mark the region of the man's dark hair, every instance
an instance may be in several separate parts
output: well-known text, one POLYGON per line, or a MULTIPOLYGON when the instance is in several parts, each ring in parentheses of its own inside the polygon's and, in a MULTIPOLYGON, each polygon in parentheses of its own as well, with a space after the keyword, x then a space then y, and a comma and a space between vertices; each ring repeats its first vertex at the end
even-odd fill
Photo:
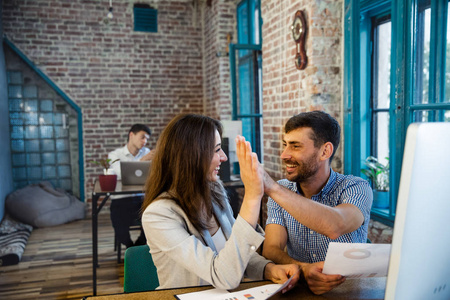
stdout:
POLYGON ((326 113, 322 111, 312 111, 310 112, 304 112, 294 116, 290 118, 287 122, 285 126, 285 133, 288 133, 299 128, 308 127, 312 129, 313 133, 310 137, 314 142, 314 146, 317 148, 327 142, 331 142, 334 148, 332 154, 330 158, 330 164, 334 156, 339 145, 340 139, 340 126, 336 119, 326 113))
POLYGON ((129 140, 129 135, 132 131, 135 135, 136 134, 141 131, 142 131, 146 132, 149 136, 151 135, 151 131, 149 127, 145 125, 141 124, 133 124, 128 133, 128 138, 129 140))

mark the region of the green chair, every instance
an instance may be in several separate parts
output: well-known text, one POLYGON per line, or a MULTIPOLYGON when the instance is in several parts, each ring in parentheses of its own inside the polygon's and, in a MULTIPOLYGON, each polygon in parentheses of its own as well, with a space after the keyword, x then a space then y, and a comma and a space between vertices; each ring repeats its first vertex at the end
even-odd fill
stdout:
POLYGON ((149 245, 144 245, 140 246, 128 247, 125 252, 124 265, 124 293, 147 291, 155 290, 159 285, 156 267, 153 262, 152 256, 149 252, 149 245))

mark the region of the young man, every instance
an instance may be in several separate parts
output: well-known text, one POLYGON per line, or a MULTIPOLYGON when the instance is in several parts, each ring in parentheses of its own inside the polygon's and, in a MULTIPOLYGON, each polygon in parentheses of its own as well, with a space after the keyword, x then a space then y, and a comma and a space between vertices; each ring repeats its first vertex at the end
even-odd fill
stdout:
POLYGON ((270 197, 268 203, 268 216, 265 230, 266 236, 263 248, 263 255, 278 264, 295 263, 299 265, 311 291, 317 294, 326 293, 346 280, 340 275, 326 275, 322 273, 323 264, 330 241, 363 243, 367 242, 367 234, 372 202, 372 191, 368 182, 358 177, 336 173, 330 168, 332 160, 340 141, 340 128, 338 122, 328 114, 320 111, 314 111, 299 114, 289 119, 285 126, 284 147, 281 157, 286 168, 286 179, 275 182, 266 174, 264 181, 265 191, 270 197), (287 252, 283 251, 287 246, 287 252))
MULTIPOLYGON (((111 219, 115 232, 117 238, 120 243, 125 245, 127 248, 134 245, 142 245, 147 244, 143 230, 136 242, 133 242, 129 231, 129 227, 137 222, 140 218, 140 209, 143 199, 143 194, 131 194, 129 195, 124 195, 111 197, 112 199, 110 208, 111 212, 111 219)), ((109 153, 108 158, 112 160, 120 159, 111 166, 114 174, 117 174, 119 181, 121 178, 120 161, 151 161, 154 155, 154 151, 150 151, 150 149, 145 147, 150 136, 151 132, 149 128, 142 124, 134 124, 129 131, 128 136, 128 140, 126 145, 109 153)))

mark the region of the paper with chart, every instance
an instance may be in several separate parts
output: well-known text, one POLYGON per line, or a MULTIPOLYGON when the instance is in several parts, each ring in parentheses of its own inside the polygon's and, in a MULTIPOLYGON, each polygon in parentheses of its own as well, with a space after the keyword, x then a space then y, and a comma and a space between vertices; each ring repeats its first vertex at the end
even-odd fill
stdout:
POLYGON ((285 283, 281 284, 268 284, 230 293, 226 295, 211 298, 211 300, 250 300, 248 299, 255 300, 264 300, 268 299, 272 296, 280 292, 284 289, 291 283, 292 279, 298 275, 299 271, 297 271, 294 275, 289 278, 285 283))
POLYGON ((339 243, 331 242, 329 245, 324 265, 323 272, 325 274, 339 274, 350 278, 373 277, 380 277, 387 276, 391 245, 389 244, 354 243, 339 243))
POLYGON ((180 300, 197 300, 201 299, 216 300, 250 300, 248 299, 257 300, 263 300, 267 299, 284 289, 292 280, 296 276, 298 272, 290 277, 285 283, 281 284, 268 284, 230 293, 226 290, 217 289, 213 289, 204 291, 189 293, 176 295, 175 297, 180 300))
POLYGON ((263 300, 267 299, 271 296, 278 292, 282 286, 281 284, 268 284, 248 289, 231 293, 226 290, 217 289, 213 289, 197 292, 176 295, 175 297, 180 300, 197 300, 201 299, 214 300, 250 300, 248 299, 257 300, 263 300))
POLYGON ((189 293, 175 295, 175 298, 179 300, 192 300, 207 299, 211 299, 215 297, 220 296, 229 295, 230 293, 226 290, 214 288, 215 289, 210 289, 197 292, 193 292, 189 293))

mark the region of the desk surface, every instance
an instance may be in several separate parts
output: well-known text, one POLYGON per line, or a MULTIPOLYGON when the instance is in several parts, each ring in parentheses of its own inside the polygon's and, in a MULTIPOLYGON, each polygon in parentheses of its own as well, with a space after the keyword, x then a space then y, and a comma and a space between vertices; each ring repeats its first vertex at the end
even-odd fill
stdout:
POLYGON ((121 180, 118 180, 117 183, 115 191, 102 191, 98 180, 96 180, 94 184, 94 189, 93 194, 102 195, 100 196, 112 194, 111 195, 125 194, 136 193, 140 193, 144 191, 145 187, 144 185, 122 185, 122 184, 121 180))
MULTIPOLYGON (((384 299, 384 294, 386 281, 386 277, 379 277, 375 278, 347 279, 343 284, 329 292, 319 296, 312 293, 305 285, 301 284, 297 285, 294 289, 285 294, 278 294, 270 298, 274 300, 283 299, 283 300, 292 299, 303 299, 307 300, 326 299, 336 299, 340 300, 357 299, 369 299, 373 300, 380 299, 384 299)), ((195 287, 175 289, 160 290, 154 291, 135 293, 109 295, 86 297, 83 299, 97 299, 101 300, 112 299, 122 299, 135 300, 139 299, 156 300, 173 300, 175 295, 200 291, 212 288, 211 286, 205 286, 201 287, 195 287)), ((272 283, 269 281, 257 281, 255 282, 248 282, 242 283, 235 291, 241 290, 272 283)))

